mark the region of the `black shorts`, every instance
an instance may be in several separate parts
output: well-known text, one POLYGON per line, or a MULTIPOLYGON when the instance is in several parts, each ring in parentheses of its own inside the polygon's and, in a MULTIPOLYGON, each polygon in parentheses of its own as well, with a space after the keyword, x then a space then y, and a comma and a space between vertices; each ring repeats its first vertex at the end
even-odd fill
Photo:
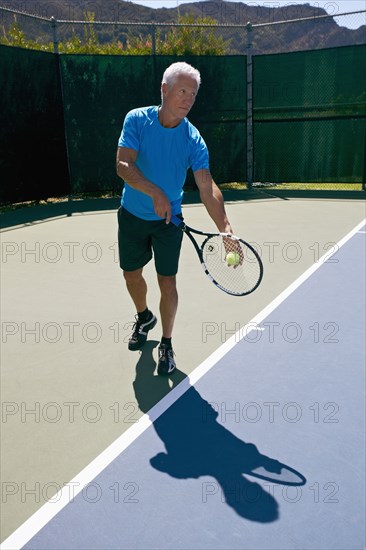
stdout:
POLYGON ((171 223, 167 225, 164 220, 150 221, 141 219, 133 215, 121 206, 118 211, 118 236, 120 267, 125 271, 134 271, 143 267, 154 257, 156 270, 159 275, 166 276, 173 276, 177 273, 182 240, 183 234, 182 230, 171 223))

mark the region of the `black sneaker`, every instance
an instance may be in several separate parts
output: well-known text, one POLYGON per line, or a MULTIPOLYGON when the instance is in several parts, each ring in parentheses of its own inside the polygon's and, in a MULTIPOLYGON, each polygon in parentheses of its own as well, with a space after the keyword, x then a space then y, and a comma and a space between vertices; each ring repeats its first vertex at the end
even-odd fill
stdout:
POLYGON ((176 368, 174 357, 174 352, 172 348, 167 346, 161 343, 158 349, 159 354, 158 369, 158 375, 169 375, 173 373, 176 368))
POLYGON ((136 321, 133 327, 133 332, 129 340, 128 345, 128 349, 134 351, 141 349, 145 343, 147 339, 147 335, 150 330, 154 328, 157 322, 157 318, 150 311, 150 316, 148 320, 144 323, 139 320, 136 314, 136 321))

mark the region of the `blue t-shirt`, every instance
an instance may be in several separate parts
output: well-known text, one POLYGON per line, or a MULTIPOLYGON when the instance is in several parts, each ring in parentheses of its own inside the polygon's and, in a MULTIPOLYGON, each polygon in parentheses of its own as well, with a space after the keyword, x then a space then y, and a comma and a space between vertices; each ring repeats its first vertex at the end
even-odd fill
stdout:
MULTIPOLYGON (((193 171, 209 168, 209 159, 207 147, 198 130, 185 117, 176 128, 165 128, 159 123, 157 106, 153 106, 131 110, 126 116, 118 145, 138 151, 137 158, 135 164, 147 179, 162 189, 170 201, 173 214, 180 214, 184 185, 188 168, 191 167, 193 171)), ((122 206, 135 216, 147 220, 157 220, 161 219, 155 214, 151 197, 125 183, 121 201, 122 206)))

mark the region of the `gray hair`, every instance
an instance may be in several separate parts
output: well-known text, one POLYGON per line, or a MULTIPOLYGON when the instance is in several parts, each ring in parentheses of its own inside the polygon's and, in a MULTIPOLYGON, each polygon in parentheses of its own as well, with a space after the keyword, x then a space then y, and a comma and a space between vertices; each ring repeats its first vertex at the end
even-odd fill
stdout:
POLYGON ((177 62, 170 65, 164 72, 162 80, 162 84, 165 83, 170 87, 171 87, 180 75, 185 75, 190 76, 195 79, 197 83, 198 89, 201 83, 201 79, 200 72, 192 66, 185 62, 177 62))

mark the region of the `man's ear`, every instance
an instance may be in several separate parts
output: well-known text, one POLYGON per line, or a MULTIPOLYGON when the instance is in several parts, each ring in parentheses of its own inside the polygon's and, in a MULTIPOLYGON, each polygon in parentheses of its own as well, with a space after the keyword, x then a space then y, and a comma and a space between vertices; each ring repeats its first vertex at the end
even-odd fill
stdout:
POLYGON ((167 92, 167 85, 166 83, 162 83, 161 90, 163 96, 165 96, 167 92))

